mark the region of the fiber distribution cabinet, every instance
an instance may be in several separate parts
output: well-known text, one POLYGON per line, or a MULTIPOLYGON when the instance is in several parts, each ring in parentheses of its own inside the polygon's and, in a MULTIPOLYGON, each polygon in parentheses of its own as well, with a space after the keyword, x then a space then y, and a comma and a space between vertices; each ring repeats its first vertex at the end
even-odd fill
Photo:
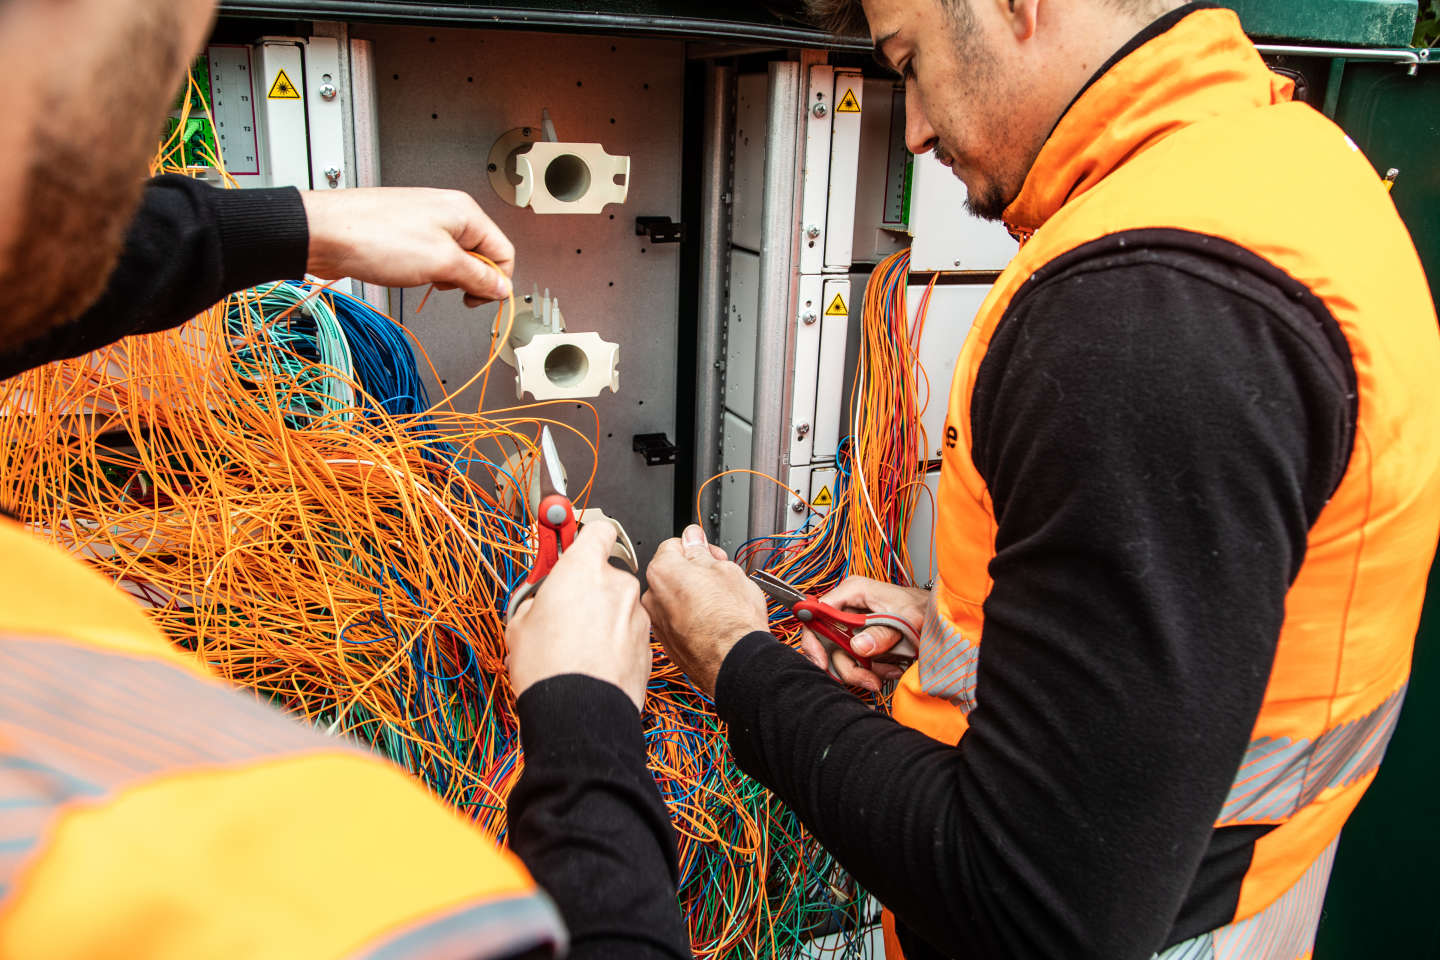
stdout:
MULTIPOLYGON (((324 191, 376 185, 448 187, 470 192, 516 244, 518 305, 542 338, 560 337, 536 367, 497 365, 484 398, 472 387, 455 402, 494 409, 550 400, 544 415, 599 439, 591 500, 626 525, 642 561, 695 514, 730 551, 753 538, 796 529, 828 509, 844 449, 866 283, 882 258, 911 249, 907 299, 912 317, 927 285, 935 281, 916 355, 929 391, 922 421, 929 443, 914 453, 926 484, 911 529, 912 579, 933 580, 934 498, 949 379, 975 313, 1017 246, 1001 227, 968 216, 963 185, 929 157, 912 158, 904 143, 904 94, 874 67, 867 43, 835 43, 764 4, 691 5, 649 0, 588 4, 583 11, 549 0, 528 3, 227 0, 208 56, 209 136, 241 186, 285 184, 324 191)), ((1296 80, 1298 96, 1342 121, 1381 169, 1397 168, 1395 201, 1417 231, 1431 276, 1440 276, 1440 249, 1425 239, 1439 202, 1409 133, 1440 69, 1404 47, 1416 5, 1410 0, 1235 1, 1271 66, 1296 80), (1404 121, 1383 116, 1383 96, 1422 104, 1404 121)), ((424 289, 364 290, 362 295, 410 327, 435 365, 430 390, 443 392, 469 379, 488 354, 496 310, 466 310, 452 294, 421 305, 424 289)), ((592 454, 575 433, 558 431, 563 460, 587 466, 592 454)), ((1410 700, 1434 700, 1435 677, 1417 674, 1410 700)), ((1355 953, 1327 944, 1322 929, 1321 959, 1355 953)), ((1345 886, 1347 850, 1342 846, 1335 885, 1345 886)), ((1433 828, 1417 850, 1440 851, 1433 828)), ((1406 944, 1419 956, 1434 944, 1406 944)))
MULTIPOLYGON (((579 431, 601 422, 592 500, 624 523, 642 556, 691 517, 696 491, 721 470, 739 471, 705 487, 700 518, 726 548, 807 522, 806 502, 832 497, 867 269, 914 241, 917 272, 947 267, 957 285, 938 296, 921 357, 939 394, 978 299, 1015 247, 1004 231, 962 213, 963 186, 930 158, 912 159, 903 142, 903 94, 851 50, 820 50, 824 38, 800 25, 760 17, 727 21, 549 13, 475 19, 468 5, 433 16, 377 15, 373 3, 351 21, 295 21, 307 4, 229 3, 205 58, 210 133, 238 185, 330 190, 373 185, 451 187, 471 193, 517 246, 516 288, 523 311, 549 304, 563 312, 565 335, 584 331, 613 348, 598 389, 550 412, 579 431), (516 203, 518 155, 534 156, 536 143, 582 163, 594 210, 516 203), (623 162, 623 172, 603 176, 596 163, 623 162), (549 19, 550 33, 514 29, 549 19)), ((469 377, 487 354, 496 308, 465 309, 452 297, 422 302, 425 290, 358 290, 412 329, 435 368, 429 387, 442 393, 469 377)), ((482 399, 473 387, 456 400, 493 409, 543 398, 505 370, 482 399)), ((577 433, 559 432, 562 460, 585 464, 591 455, 577 433)), ((543 195, 557 165, 531 172, 543 195)), ((928 410, 927 427, 943 414, 943 395, 928 410)))

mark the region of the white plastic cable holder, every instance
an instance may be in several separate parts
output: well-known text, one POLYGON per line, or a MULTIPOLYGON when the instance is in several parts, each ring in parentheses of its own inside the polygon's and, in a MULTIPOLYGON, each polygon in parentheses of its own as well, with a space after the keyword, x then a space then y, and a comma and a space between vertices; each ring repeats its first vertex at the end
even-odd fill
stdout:
POLYGON ((556 299, 547 290, 542 295, 537 287, 517 310, 510 335, 500 350, 501 359, 516 367, 516 399, 522 399, 527 392, 537 401, 598 397, 605 387, 618 394, 619 385, 618 362, 619 344, 605 341, 596 332, 568 333, 556 299))
POLYGON ((610 155, 599 143, 558 142, 546 110, 540 128, 525 127, 507 131, 492 146, 489 159, 490 180, 500 198, 520 207, 529 206, 536 214, 599 214, 611 203, 624 203, 628 196, 630 157, 610 155))

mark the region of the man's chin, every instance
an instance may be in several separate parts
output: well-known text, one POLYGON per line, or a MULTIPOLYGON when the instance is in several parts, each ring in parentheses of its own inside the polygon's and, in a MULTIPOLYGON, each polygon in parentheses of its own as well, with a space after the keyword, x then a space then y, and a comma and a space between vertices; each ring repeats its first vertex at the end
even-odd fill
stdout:
POLYGON ((971 198, 967 198, 965 205, 967 212, 977 219, 993 222, 1003 222, 1003 215, 1006 207, 1003 203, 998 206, 987 203, 977 203, 971 198))
POLYGON ((1010 202, 999 188, 992 184, 987 184, 976 190, 967 189, 968 193, 965 203, 966 210, 974 217, 988 221, 999 222, 1003 220, 1004 213, 1010 202))
POLYGON ((1001 221, 1010 201, 993 181, 987 181, 975 186, 958 165, 949 165, 951 173, 965 185, 967 193, 965 208, 974 217, 989 221, 1001 221))

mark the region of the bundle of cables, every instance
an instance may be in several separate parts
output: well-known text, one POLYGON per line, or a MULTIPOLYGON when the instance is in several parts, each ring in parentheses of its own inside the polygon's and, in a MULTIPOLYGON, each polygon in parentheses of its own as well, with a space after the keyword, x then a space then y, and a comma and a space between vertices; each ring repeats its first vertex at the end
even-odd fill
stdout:
MULTIPOLYGON (((921 419, 932 397, 918 351, 936 279, 932 277, 916 306, 914 323, 910 322, 907 298, 909 251, 904 250, 882 261, 870 276, 863 305, 861 341, 850 406, 850 433, 840 442, 834 506, 826 512, 811 510, 799 532, 757 538, 737 551, 737 561, 751 569, 766 569, 810 593, 824 593, 851 574, 912 586, 913 566, 906 539, 923 495, 931 493, 925 482, 929 444, 921 419)), ((799 630, 793 618, 772 624, 787 634, 799 630)), ((758 474, 782 486, 774 477, 758 474)))
MULTIPOLYGON (((865 293, 859 354, 851 400, 851 433, 840 443, 834 505, 826 512, 811 510, 799 531, 754 539, 737 550, 735 560, 748 569, 765 569, 810 594, 823 596, 850 574, 912 585, 914 579, 906 539, 922 496, 930 494, 924 480, 929 444, 921 420, 930 397, 918 349, 935 284, 933 277, 921 296, 911 324, 907 299, 909 250, 885 259, 872 273, 865 293)), ((867 898, 824 851, 812 843, 789 811, 756 786, 724 769, 723 781, 742 791, 748 805, 799 841, 797 847, 782 846, 764 870, 793 884, 794 896, 781 902, 793 911, 783 928, 809 935, 819 929, 836 932, 828 941, 843 956, 859 956, 864 948, 863 928, 871 919, 867 898)), ((771 603, 770 630, 785 642, 798 646, 803 630, 790 611, 771 603)), ((784 487, 778 479, 750 469, 720 473, 706 484, 733 473, 754 474, 784 487)), ((885 709, 888 697, 870 697, 877 708, 885 709)), ((696 515, 700 516, 702 489, 697 492, 696 515)))
MULTIPOLYGON (((497 343, 470 381, 431 403, 417 365, 429 361, 405 328, 363 303, 312 283, 284 282, 233 295, 179 330, 129 339, 94 354, 37 369, 0 385, 0 440, 7 454, 0 501, 38 533, 78 554, 141 601, 164 634, 222 675, 322 729, 373 746, 503 843, 506 797, 524 767, 507 675, 502 610, 531 564, 533 519, 524 503, 507 505, 498 490, 529 487, 542 425, 573 432, 595 453, 600 419, 584 432, 545 417, 545 404, 462 412, 454 396, 488 379, 497 343)), ((711 705, 657 649, 645 724, 651 767, 680 837, 680 897, 697 957, 858 955, 869 902, 786 807, 736 768, 711 705)), ((905 262, 897 258, 877 269, 867 301, 860 378, 837 505, 797 534, 749 544, 746 553, 808 589, 824 591, 848 572, 900 577, 907 565, 903 535, 921 485, 896 451, 918 450, 914 343, 904 304, 905 262)), ((777 634, 794 641, 799 625, 774 615, 777 634)), ((514 320, 514 302, 502 307, 499 340, 514 320)), ((156 170, 173 169, 173 142, 161 151, 156 170)), ((584 508, 597 463, 574 498, 584 508)))

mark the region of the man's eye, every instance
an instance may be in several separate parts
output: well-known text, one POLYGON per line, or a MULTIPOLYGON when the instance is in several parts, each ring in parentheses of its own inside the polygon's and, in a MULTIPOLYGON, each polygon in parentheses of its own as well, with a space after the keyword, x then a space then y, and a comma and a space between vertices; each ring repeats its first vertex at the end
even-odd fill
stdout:
POLYGON ((901 75, 902 79, 908 82, 914 79, 913 61, 907 61, 901 71, 901 75))

